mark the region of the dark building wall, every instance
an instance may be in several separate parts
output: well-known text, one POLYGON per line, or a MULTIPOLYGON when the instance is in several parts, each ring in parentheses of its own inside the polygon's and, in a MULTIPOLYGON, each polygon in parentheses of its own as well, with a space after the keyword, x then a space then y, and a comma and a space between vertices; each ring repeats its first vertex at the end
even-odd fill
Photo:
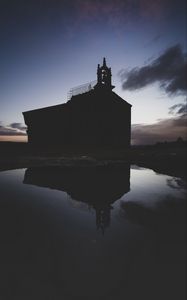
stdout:
POLYGON ((119 145, 129 146, 130 144, 131 110, 131 106, 111 91, 104 93, 100 91, 94 91, 86 95, 78 96, 71 100, 69 104, 73 108, 71 109, 72 131, 72 135, 73 139, 72 142, 76 140, 76 143, 93 145, 102 146, 121 146, 119 145))
POLYGON ((67 128, 67 111, 64 105, 61 105, 52 107, 23 113, 26 125, 27 125, 28 143, 36 145, 47 145, 59 143, 63 137, 63 143, 67 142, 66 141, 67 128))
POLYGON ((41 145, 59 145, 84 146, 94 146, 98 147, 103 146, 123 146, 128 147, 130 143, 131 111, 131 106, 117 95, 111 91, 110 92, 96 91, 92 91, 84 94, 75 96, 65 104, 45 109, 37 110, 24 113, 25 122, 28 127, 28 137, 29 143, 41 145))
POLYGON ((111 82, 111 69, 107 67, 105 57, 103 60, 103 66, 98 65, 97 74, 97 83, 92 90, 72 97, 66 104, 63 104, 36 110, 25 112, 23 114, 28 130, 28 140, 30 144, 51 146, 60 145, 75 147, 88 147, 86 146, 103 147, 107 146, 114 147, 123 146, 127 148, 130 146, 131 130, 131 105, 124 100, 112 91, 114 87, 111 82))

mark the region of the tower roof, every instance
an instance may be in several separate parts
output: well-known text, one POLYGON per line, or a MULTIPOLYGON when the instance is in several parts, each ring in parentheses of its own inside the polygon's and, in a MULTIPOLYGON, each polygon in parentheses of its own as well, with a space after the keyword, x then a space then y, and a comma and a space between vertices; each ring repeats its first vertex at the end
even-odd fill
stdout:
POLYGON ((108 67, 106 63, 106 59, 104 56, 103 60, 103 64, 101 67, 99 63, 98 65, 97 72, 97 83, 95 87, 96 88, 103 88, 108 90, 112 90, 114 87, 111 82, 111 78, 112 76, 111 72, 111 68, 108 67))
POLYGON ((103 61, 103 67, 106 67, 106 58, 104 56, 103 61))

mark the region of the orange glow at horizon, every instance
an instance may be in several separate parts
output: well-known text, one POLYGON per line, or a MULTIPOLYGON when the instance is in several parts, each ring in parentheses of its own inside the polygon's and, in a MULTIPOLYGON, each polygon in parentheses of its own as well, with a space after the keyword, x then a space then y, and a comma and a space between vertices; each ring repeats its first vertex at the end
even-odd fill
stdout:
POLYGON ((24 143, 28 142, 28 137, 26 136, 0 136, 0 142, 3 142, 1 141, 6 142, 26 142, 24 143))

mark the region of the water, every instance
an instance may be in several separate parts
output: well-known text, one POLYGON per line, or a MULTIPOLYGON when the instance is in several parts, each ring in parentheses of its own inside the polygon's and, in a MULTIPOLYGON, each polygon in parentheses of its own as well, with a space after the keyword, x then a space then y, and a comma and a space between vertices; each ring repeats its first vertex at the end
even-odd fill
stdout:
POLYGON ((68 299, 114 300, 131 299, 176 299, 180 300, 185 299, 185 268, 186 262, 185 221, 186 184, 182 179, 159 174, 149 169, 145 169, 134 166, 125 168, 108 170, 102 169, 66 170, 59 168, 32 168, 0 172, 0 235, 1 239, 0 256, 0 299, 22 299, 26 300, 35 299, 68 299))

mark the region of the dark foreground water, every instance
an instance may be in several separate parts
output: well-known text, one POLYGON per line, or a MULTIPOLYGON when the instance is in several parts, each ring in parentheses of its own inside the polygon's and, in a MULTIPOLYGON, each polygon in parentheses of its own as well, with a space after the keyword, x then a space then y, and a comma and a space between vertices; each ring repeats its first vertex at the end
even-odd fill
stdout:
POLYGON ((65 170, 58 168, 33 168, 0 172, 0 299, 49 300, 57 299, 114 300, 147 299, 151 300, 170 299, 185 300, 186 258, 185 221, 186 184, 182 179, 159 174, 149 169, 128 166, 123 168, 103 169, 85 169, 65 170))

